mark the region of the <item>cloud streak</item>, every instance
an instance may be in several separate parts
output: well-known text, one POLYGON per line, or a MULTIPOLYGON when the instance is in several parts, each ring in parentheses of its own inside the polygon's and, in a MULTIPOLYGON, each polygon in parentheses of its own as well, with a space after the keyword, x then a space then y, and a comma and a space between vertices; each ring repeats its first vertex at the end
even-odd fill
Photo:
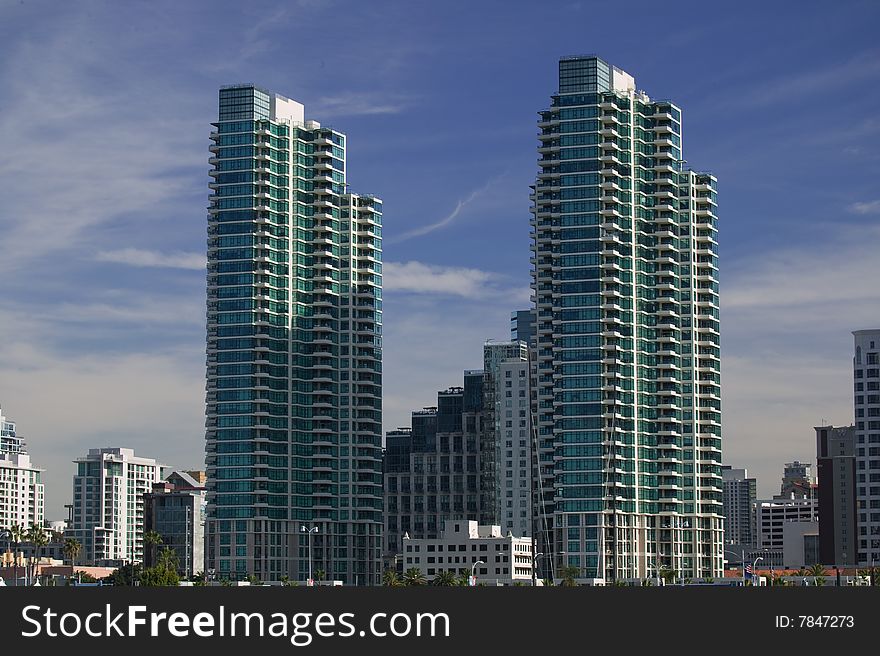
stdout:
POLYGON ((812 67, 801 73, 782 76, 750 87, 746 86, 738 90, 736 94, 720 96, 714 99, 714 104, 728 111, 743 109, 759 109, 785 102, 792 103, 800 99, 821 93, 826 94, 835 89, 844 88, 880 77, 880 50, 871 49, 856 54, 845 61, 841 61, 820 68, 812 67))
POLYGON ((495 273, 473 268, 444 266, 427 264, 415 261, 407 262, 386 262, 383 266, 383 286, 386 291, 413 294, 428 294, 454 296, 472 300, 490 297, 522 300, 523 296, 528 297, 528 289, 519 290, 503 287, 504 276, 495 273))
POLYGON ((451 224, 461 213, 463 209, 486 194, 489 190, 502 176, 498 176, 489 180, 481 187, 473 191, 466 197, 458 200, 455 208, 446 216, 436 222, 407 231, 400 235, 388 238, 384 241, 388 243, 397 243, 428 234, 441 229, 451 224))
POLYGON ((138 267, 149 267, 172 268, 194 270, 204 270, 206 266, 206 258, 203 254, 182 252, 164 253, 155 251, 132 248, 110 251, 102 251, 96 254, 95 258, 97 261, 122 264, 138 267))
POLYGON ((850 205, 849 210, 854 213, 862 215, 875 214, 880 214, 880 200, 873 200, 875 201, 861 202, 857 202, 850 205))
POLYGON ((880 237, 880 227, 842 230, 838 227, 832 235, 822 235, 821 247, 818 234, 803 245, 774 253, 770 258, 753 258, 741 260, 731 273, 732 281, 722 291, 722 310, 726 312, 734 311, 738 313, 784 308, 788 311, 799 309, 814 317, 818 308, 880 301, 880 288, 875 284, 880 275, 880 264, 873 255, 877 241, 880 237))
POLYGON ((0 269, 8 271, 26 267, 31 260, 45 261, 44 255, 80 248, 106 236, 99 228, 145 210, 159 217, 190 190, 191 180, 178 172, 183 166, 204 167, 204 139, 194 133, 186 115, 192 108, 192 91, 168 88, 174 83, 167 79, 150 77, 151 84, 143 85, 142 63, 129 61, 151 34, 133 38, 121 46, 94 32, 87 16, 74 13, 46 26, 39 42, 25 39, 12 42, 0 60, 0 70, 5 80, 3 111, 0 120, 0 193, 4 198, 4 211, 0 217, 0 229, 4 234, 5 256, 0 262, 0 269), (155 115, 168 115, 166 99, 173 96, 179 108, 173 118, 157 123, 155 115))
POLYGON ((308 114, 318 117, 332 117, 366 115, 389 115, 398 114, 404 111, 412 105, 413 101, 411 97, 389 92, 348 92, 337 95, 320 97, 312 106, 307 107, 308 114))

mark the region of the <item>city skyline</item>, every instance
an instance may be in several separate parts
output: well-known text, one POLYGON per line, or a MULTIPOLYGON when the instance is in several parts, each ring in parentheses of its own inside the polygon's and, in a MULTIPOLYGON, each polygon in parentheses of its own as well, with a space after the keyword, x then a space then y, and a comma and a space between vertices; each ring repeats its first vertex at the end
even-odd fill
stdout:
MULTIPOLYGON (((490 32, 454 23, 453 8, 401 7, 370 34, 356 33, 343 49, 309 57, 310 38, 278 50, 299 19, 324 20, 329 8, 313 2, 265 12, 228 6, 210 16, 161 4, 131 11, 64 7, 41 21, 39 47, 28 29, 41 3, 3 7, 8 36, 1 50, 9 84, 2 92, 2 189, 9 206, 0 221, 8 247, 1 266, 3 376, 0 393, 5 412, 17 421, 34 460, 46 471, 46 517, 62 518, 77 455, 91 447, 124 446, 179 467, 200 468, 202 460, 204 233, 207 129, 217 86, 247 80, 288 94, 351 138, 357 189, 383 196, 386 222, 385 431, 405 424, 410 409, 430 405, 433 393, 455 383, 462 370, 480 366, 483 341, 507 337, 509 312, 528 306, 528 186, 534 178, 535 113, 553 90, 558 57, 592 51, 632 73, 649 93, 659 90, 686 109, 683 143, 695 165, 709 165, 721 182, 721 291, 725 463, 750 469, 765 496, 778 485, 778 464, 796 459, 814 462, 812 426, 852 422, 851 331, 877 326, 876 265, 869 256, 880 204, 872 185, 879 165, 874 147, 880 126, 869 114, 880 69, 869 28, 878 11, 865 3, 846 3, 831 16, 807 7, 786 18, 786 28, 804 36, 781 51, 757 41, 750 51, 734 36, 738 30, 768 43, 782 35, 737 13, 722 14, 726 32, 693 21, 660 38, 670 58, 719 44, 683 71, 656 61, 647 24, 618 42, 588 24, 588 3, 561 3, 558 10, 572 22, 549 44, 531 40, 533 10, 529 5, 488 3, 472 9, 473 26, 492 24, 490 32), (245 23, 236 61, 218 59, 211 46, 215 30, 229 34, 245 23), (41 167, 40 187, 15 173, 41 167), (385 47, 379 66, 369 57, 379 41, 385 47), (313 66, 284 65, 292 53, 313 66), (837 126, 826 126, 832 108, 837 126), (328 70, 340 77, 327 85, 328 70)), ((350 5, 333 19, 355 26, 368 10, 350 5)))

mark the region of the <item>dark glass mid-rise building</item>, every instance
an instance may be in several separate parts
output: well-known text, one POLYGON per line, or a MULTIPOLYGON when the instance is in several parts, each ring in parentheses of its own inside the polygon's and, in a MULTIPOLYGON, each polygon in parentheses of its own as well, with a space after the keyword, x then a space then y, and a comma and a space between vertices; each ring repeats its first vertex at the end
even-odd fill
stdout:
POLYGON ((880 328, 854 331, 854 355, 853 359, 856 475, 856 496, 858 512, 857 524, 858 534, 858 563, 863 566, 873 565, 880 562, 880 328))
POLYGON ((818 502, 820 557, 815 562, 831 565, 852 566, 858 562, 857 539, 856 460, 856 442, 855 425, 845 427, 821 426, 815 427, 817 444, 817 472, 819 497, 818 502))
POLYGON ((494 512, 494 484, 490 489, 480 484, 484 469, 483 458, 495 456, 488 453, 484 438, 483 375, 481 371, 465 371, 463 387, 454 387, 438 392, 438 405, 412 412, 412 429, 400 429, 387 432, 384 470, 385 484, 385 558, 390 564, 395 554, 400 554, 404 533, 411 538, 438 538, 447 519, 475 520, 482 524, 497 523, 494 512))

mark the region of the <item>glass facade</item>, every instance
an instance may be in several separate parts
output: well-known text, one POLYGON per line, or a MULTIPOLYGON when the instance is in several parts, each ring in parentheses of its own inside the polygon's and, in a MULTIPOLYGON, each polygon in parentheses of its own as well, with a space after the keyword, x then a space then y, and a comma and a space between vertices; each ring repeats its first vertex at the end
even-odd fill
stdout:
POLYGON ((721 430, 715 177, 682 168, 681 110, 669 101, 653 101, 635 89, 633 78, 594 56, 560 60, 559 93, 552 96, 550 109, 540 112, 538 175, 532 196, 533 288, 536 303, 535 410, 538 445, 543 551, 557 554, 556 566, 576 565, 584 577, 611 580, 640 577, 664 567, 688 577, 721 575, 722 559, 721 430))
POLYGON ((208 224, 206 465, 208 473, 207 564, 219 577, 306 580, 308 573, 308 534, 301 527, 318 529, 312 536, 312 569, 349 584, 367 584, 379 581, 382 516, 381 431, 381 228, 382 202, 378 198, 348 193, 346 181, 346 139, 343 134, 303 119, 302 105, 250 85, 220 89, 219 118, 211 135, 211 194, 208 224))

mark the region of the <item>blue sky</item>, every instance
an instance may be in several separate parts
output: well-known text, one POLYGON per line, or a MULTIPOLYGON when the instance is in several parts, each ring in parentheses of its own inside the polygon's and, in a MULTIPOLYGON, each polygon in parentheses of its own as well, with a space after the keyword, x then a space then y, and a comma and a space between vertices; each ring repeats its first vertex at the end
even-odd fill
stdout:
POLYGON ((385 430, 408 424, 408 411, 435 403, 436 390, 460 383, 463 368, 480 368, 483 341, 508 335, 508 312, 528 305, 528 186, 536 175, 536 112, 548 106, 560 55, 595 53, 630 73, 651 97, 673 99, 683 110, 683 146, 689 164, 719 177, 725 462, 751 469, 763 495, 777 491, 783 461, 814 459, 813 425, 852 422, 850 330, 880 326, 877 247, 880 236, 880 47, 876 37, 880 14, 877 2, 628 2, 354 1, 227 2, 43 2, 0 0, 0 357, 0 403, 29 442, 33 459, 47 470, 47 516, 60 518, 70 494, 71 460, 90 446, 129 446, 172 465, 195 468, 202 464, 204 369, 204 260, 210 123, 216 115, 217 86, 251 81, 306 104, 306 115, 349 135, 348 180, 353 190, 383 197, 385 210, 385 430))

